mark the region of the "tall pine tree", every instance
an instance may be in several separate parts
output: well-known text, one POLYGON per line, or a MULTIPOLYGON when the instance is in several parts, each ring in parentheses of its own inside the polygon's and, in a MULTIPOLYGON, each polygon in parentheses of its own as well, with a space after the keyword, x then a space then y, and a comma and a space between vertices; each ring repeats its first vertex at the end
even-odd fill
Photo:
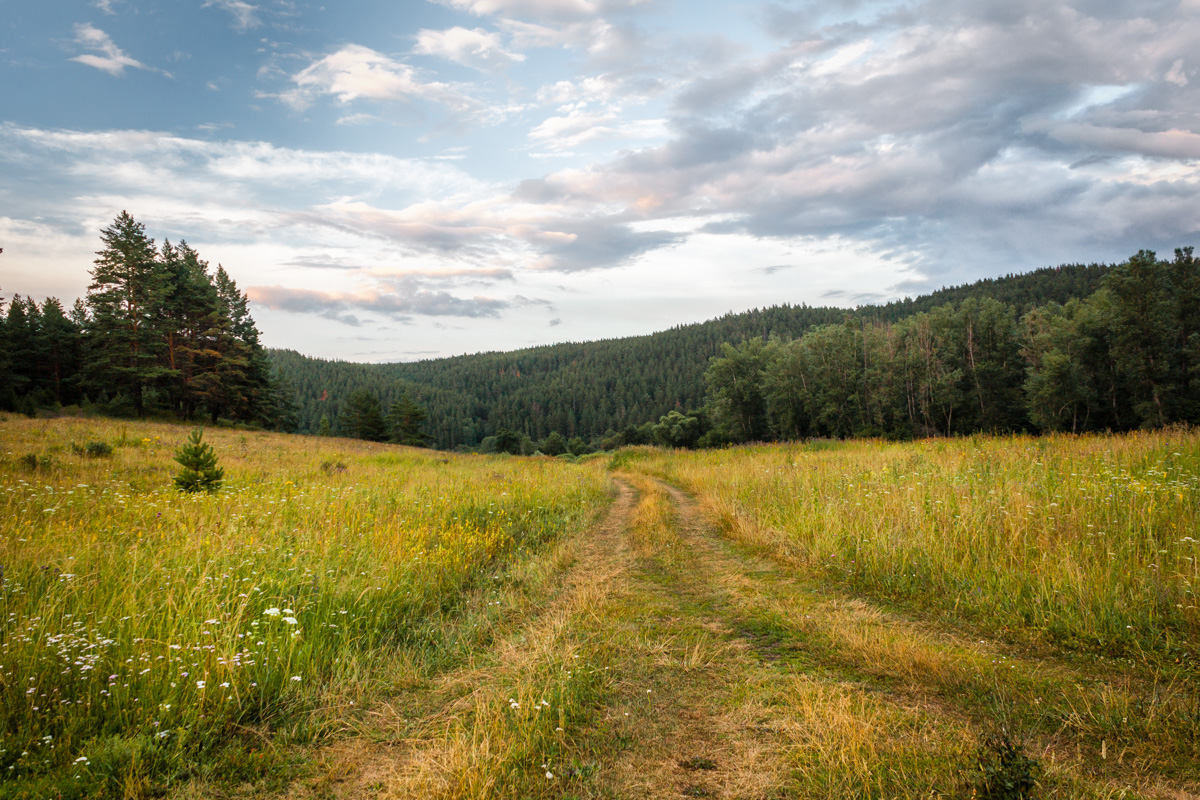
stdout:
POLYGON ((144 226, 123 210, 114 222, 100 233, 105 247, 97 252, 87 299, 92 318, 89 358, 89 383, 124 393, 131 401, 138 416, 145 416, 145 393, 165 371, 159 360, 164 345, 154 320, 167 288, 164 271, 158 260, 153 239, 146 236, 144 226))

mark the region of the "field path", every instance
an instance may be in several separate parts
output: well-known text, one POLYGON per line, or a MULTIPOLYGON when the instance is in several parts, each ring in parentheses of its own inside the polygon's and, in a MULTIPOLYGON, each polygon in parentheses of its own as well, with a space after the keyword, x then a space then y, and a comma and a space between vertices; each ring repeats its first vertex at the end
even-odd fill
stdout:
MULTIPOLYGON (((293 783, 289 796, 333 798, 639 798, 972 797, 976 750, 983 737, 1011 722, 1003 707, 1011 695, 1045 693, 1087 682, 1072 666, 1022 655, 804 582, 769 552, 719 534, 701 505, 678 489, 643 475, 618 474, 614 501, 600 523, 539 556, 540 578, 495 632, 491 645, 370 712, 357 730, 314 756, 324 777, 293 783)), ((1140 767, 1136 754, 1102 742, 1098 759, 1088 739, 1052 724, 1031 742, 1041 766, 1042 797, 1197 797, 1196 783, 1140 767)))

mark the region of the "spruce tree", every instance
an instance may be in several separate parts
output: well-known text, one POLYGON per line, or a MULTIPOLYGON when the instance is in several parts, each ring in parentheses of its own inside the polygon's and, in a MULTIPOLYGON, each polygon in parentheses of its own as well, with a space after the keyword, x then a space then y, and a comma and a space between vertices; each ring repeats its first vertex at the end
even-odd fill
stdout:
POLYGON ((222 468, 218 467, 215 453, 210 445, 202 442, 202 428, 195 428, 185 443, 177 450, 174 460, 183 467, 174 479, 175 486, 181 491, 190 493, 199 491, 214 492, 220 487, 224 472, 222 468))

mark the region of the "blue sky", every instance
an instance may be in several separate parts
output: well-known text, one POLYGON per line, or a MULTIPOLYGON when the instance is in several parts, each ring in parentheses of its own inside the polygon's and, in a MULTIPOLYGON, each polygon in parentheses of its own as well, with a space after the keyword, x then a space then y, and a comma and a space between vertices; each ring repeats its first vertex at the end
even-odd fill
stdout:
POLYGON ((730 2, 667 0, 352 0, 324 5, 297 0, 0 0, 0 294, 72 299, 85 293, 99 230, 126 209, 159 241, 185 239, 213 264, 222 263, 249 295, 266 344, 350 360, 395 360, 643 333, 736 310, 785 302, 850 306, 1067 261, 1117 261, 1138 250, 1200 244, 1200 0, 1134 3, 1097 0, 730 2))

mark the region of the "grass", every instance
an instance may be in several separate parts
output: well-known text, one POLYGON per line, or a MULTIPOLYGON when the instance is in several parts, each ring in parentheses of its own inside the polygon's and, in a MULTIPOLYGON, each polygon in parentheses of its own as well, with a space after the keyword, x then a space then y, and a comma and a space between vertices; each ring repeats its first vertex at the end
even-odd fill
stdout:
POLYGON ((1094 654, 1195 665, 1200 649, 1200 535, 1200 434, 1183 430, 1122 436, 977 438, 900 444, 852 442, 810 450, 799 444, 690 453, 647 453, 633 463, 697 494, 734 536, 758 541, 813 578, 873 597, 887 598, 916 607, 937 607, 997 635, 1023 637, 1094 654))
POLYGON ((206 797, 530 799, 648 796, 800 798, 1179 798, 1200 794, 1200 697, 1196 685, 1195 567, 1200 436, 1183 430, 1115 437, 982 438, 897 444, 859 442, 747 447, 703 454, 626 449, 607 462, 455 456, 349 441, 206 430, 227 474, 215 496, 184 496, 170 488, 181 427, 0 418, 0 545, 6 621, 0 631, 0 680, 6 721, 0 797, 206 797))
POLYGON ((3 620, 0 624, 0 775, 0 796, 86 796, 97 792, 134 795, 199 773, 224 757, 233 773, 259 771, 264 742, 303 741, 324 734, 382 690, 388 667, 402 661, 426 670, 443 668, 486 639, 486 632, 458 627, 468 592, 501 594, 512 567, 563 535, 587 525, 609 497, 599 469, 551 460, 514 461, 445 455, 357 442, 214 430, 205 432, 227 472, 223 489, 216 494, 185 495, 173 490, 173 454, 187 430, 172 426, 86 421, 37 421, 9 417, 0 422, 0 563, 3 567, 3 620), (96 441, 113 447, 110 457, 95 458, 96 441), (222 756, 220 751, 239 736, 245 742, 222 756))

